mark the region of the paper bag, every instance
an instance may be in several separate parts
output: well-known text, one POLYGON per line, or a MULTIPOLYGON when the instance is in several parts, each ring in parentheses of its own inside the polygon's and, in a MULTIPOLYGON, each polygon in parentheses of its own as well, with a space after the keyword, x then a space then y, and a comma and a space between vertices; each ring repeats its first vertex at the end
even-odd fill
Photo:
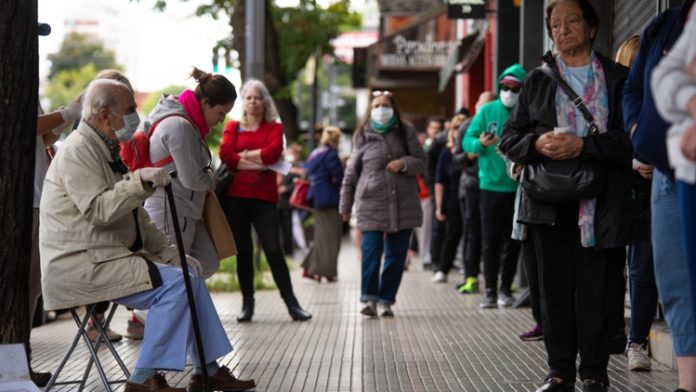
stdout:
POLYGON ((230 226, 222 209, 216 195, 212 192, 207 192, 203 213, 203 220, 209 235, 216 249, 219 259, 221 260, 231 256, 237 255, 237 248, 230 226))

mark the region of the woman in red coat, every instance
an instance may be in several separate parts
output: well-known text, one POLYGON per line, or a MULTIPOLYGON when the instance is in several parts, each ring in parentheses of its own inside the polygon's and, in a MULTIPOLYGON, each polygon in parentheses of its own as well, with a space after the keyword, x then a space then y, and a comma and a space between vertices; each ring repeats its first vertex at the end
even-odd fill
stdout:
POLYGON ((281 124, 276 121, 277 111, 274 103, 266 87, 261 81, 251 79, 243 85, 240 94, 243 101, 243 116, 240 122, 229 121, 224 129, 220 150, 221 160, 237 173, 226 191, 221 204, 233 232, 238 249, 237 262, 237 273, 243 297, 242 311, 236 319, 240 322, 251 321, 254 310, 254 288, 253 281, 254 269, 252 260, 253 248, 251 229, 253 225, 269 264, 275 282, 293 320, 305 321, 311 318, 311 314, 301 308, 294 294, 288 268, 284 256, 279 237, 279 218, 277 209, 278 195, 275 172, 266 168, 280 159, 283 151, 283 132, 281 124))

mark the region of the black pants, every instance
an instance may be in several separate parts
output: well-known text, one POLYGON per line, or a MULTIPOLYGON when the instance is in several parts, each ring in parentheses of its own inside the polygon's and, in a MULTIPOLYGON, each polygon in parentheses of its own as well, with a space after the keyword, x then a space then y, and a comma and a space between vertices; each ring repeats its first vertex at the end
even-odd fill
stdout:
POLYGON ((609 342, 614 328, 608 314, 614 311, 613 303, 607 300, 611 285, 617 281, 613 274, 620 273, 625 257, 624 247, 606 250, 597 250, 593 248, 583 248, 580 243, 580 231, 578 227, 578 204, 564 204, 558 206, 556 225, 528 225, 528 241, 532 242, 538 264, 538 273, 541 304, 542 326, 548 358, 549 373, 546 378, 556 377, 566 380, 574 380, 576 376, 576 357, 579 351, 581 357, 579 371, 581 380, 590 379, 608 383, 607 369, 609 357, 609 342))
POLYGON ((446 274, 451 270, 459 244, 462 238, 462 222, 461 213, 457 202, 455 203, 447 207, 450 207, 445 211, 446 218, 445 222, 440 222, 445 225, 445 230, 439 268, 440 271, 446 274))
POLYGON ((280 234, 282 243, 282 247, 286 255, 291 256, 294 248, 293 244, 292 225, 292 208, 279 208, 278 211, 279 216, 280 234))
POLYGON ((464 257, 464 268, 465 278, 472 277, 478 277, 480 272, 481 256, 481 227, 480 204, 480 192, 478 188, 467 188, 464 198, 459 198, 460 206, 460 211, 462 215, 464 257))
POLYGON ((433 215, 431 231, 431 240, 430 247, 431 261, 433 270, 439 270, 441 263, 441 259, 445 233, 445 222, 441 222, 436 219, 435 214, 435 207, 433 207, 433 215))
POLYGON ((237 261, 237 273, 244 302, 253 302, 254 290, 253 242, 251 230, 253 225, 265 254, 275 282, 280 292, 281 296, 287 303, 296 301, 292 287, 289 272, 279 240, 279 219, 277 207, 272 203, 255 199, 224 197, 222 201, 222 206, 233 233, 238 250, 237 261))
POLYGON ((541 326, 542 324, 540 304, 540 297, 538 271, 538 265, 536 256, 534 246, 531 240, 521 241, 521 255, 527 280, 532 312, 533 317, 537 325, 541 326))
POLYGON ((510 295, 511 287, 516 271, 520 245, 519 241, 512 240, 511 238, 514 210, 515 193, 497 192, 480 190, 480 202, 482 237, 482 245, 486 291, 487 296, 497 297, 498 276, 500 272, 500 292, 510 295))

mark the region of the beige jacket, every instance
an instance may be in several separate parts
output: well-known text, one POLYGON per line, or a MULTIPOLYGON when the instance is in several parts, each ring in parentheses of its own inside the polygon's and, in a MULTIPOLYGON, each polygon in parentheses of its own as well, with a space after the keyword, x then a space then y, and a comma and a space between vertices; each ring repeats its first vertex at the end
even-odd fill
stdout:
POLYGON ((40 205, 40 231, 39 235, 44 306, 48 310, 67 308, 109 300, 148 290, 153 287, 145 258, 155 262, 172 263, 178 251, 150 220, 142 205, 154 190, 142 185, 139 171, 122 175, 112 170, 110 165, 113 161, 105 143, 91 127, 83 121, 61 146, 47 173, 40 205), (129 250, 137 237, 133 210, 136 211, 143 247, 134 253, 129 250))

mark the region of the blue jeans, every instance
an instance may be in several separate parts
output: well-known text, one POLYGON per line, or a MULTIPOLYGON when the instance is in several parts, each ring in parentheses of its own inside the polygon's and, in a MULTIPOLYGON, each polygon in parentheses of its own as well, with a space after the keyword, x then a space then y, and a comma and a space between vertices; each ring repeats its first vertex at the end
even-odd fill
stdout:
MULTIPOLYGON (((688 264, 688 268, 690 279, 691 294, 692 298, 696 299, 696 185, 689 184, 679 181, 677 183, 678 191, 681 203, 682 216, 684 217, 684 235, 686 246, 688 264)), ((694 301, 694 313, 696 316, 696 301, 694 301)))
POLYGON ((688 274, 686 247, 683 234, 684 228, 684 221, 680 207, 676 184, 660 172, 655 171, 653 176, 651 202, 652 214, 652 233, 654 253, 654 266, 657 286, 667 321, 672 334, 674 349, 677 356, 696 356, 696 323, 694 309, 694 298, 692 298, 688 274))
POLYGON ((628 258, 630 289, 631 314, 630 325, 629 342, 644 344, 647 342, 651 326, 656 313, 658 300, 658 294, 655 279, 653 260, 653 249, 651 241, 647 241, 629 246, 628 258))
POLYGON ((382 304, 394 305, 396 295, 403 275, 406 257, 413 229, 406 229, 393 233, 386 233, 379 231, 364 231, 361 244, 362 254, 362 267, 361 302, 376 301, 382 304), (384 251, 385 260, 380 275, 380 266, 383 252, 384 251))

